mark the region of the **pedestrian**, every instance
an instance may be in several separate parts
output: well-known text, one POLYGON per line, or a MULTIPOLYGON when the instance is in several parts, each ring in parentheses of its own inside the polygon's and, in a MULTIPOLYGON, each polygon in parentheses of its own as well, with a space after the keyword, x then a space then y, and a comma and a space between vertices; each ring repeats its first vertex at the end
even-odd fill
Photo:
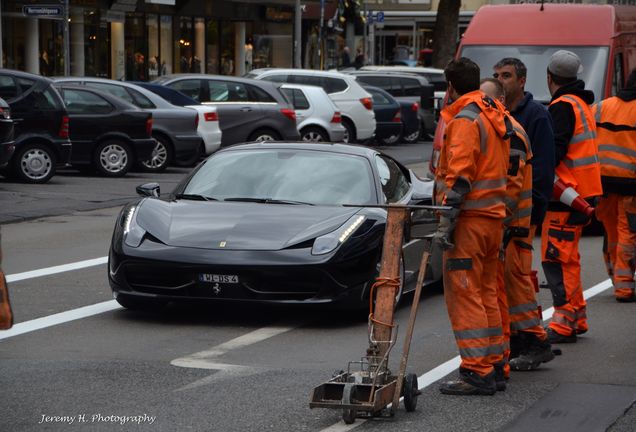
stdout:
POLYGON ((348 46, 344 46, 342 56, 342 62, 341 66, 344 68, 347 68, 351 66, 350 50, 348 46))
POLYGON ((505 212, 504 200, 509 152, 505 138, 507 133, 503 113, 496 103, 479 91, 480 71, 478 65, 464 57, 450 61, 444 72, 449 96, 455 101, 443 109, 441 116, 447 125, 435 181, 438 202, 451 207, 451 211, 442 215, 433 240, 443 249, 443 274, 446 304, 461 358, 458 380, 443 383, 440 387, 441 393, 455 395, 493 395, 496 391, 495 370, 493 366, 503 361, 503 338, 500 314, 497 301, 497 258, 501 242, 505 212))
POLYGON ((506 259, 507 277, 506 289, 510 318, 510 366, 512 370, 534 370, 543 362, 551 361, 554 357, 545 329, 543 328, 532 275, 532 245, 537 229, 543 222, 553 187, 555 164, 554 135, 550 115, 544 106, 533 99, 533 94, 524 90, 528 72, 525 64, 517 58, 504 58, 494 65, 494 76, 503 86, 506 107, 512 116, 524 129, 529 139, 532 155, 531 173, 532 181, 531 195, 532 199, 530 222, 526 236, 517 236, 507 251, 511 256, 506 259))
MULTIPOLYGON (((596 128, 590 105, 594 100, 593 92, 585 89, 585 83, 576 77, 584 70, 579 57, 571 51, 559 50, 551 56, 547 71, 547 83, 552 99, 549 106, 555 138, 555 177, 575 191, 581 198, 591 201, 602 194, 600 171, 595 138, 596 128)), ((542 248, 541 256, 543 270, 553 298, 554 312, 547 331, 550 343, 576 343, 577 335, 587 332, 586 303, 582 293, 579 242, 583 226, 589 223, 589 217, 558 201, 554 200, 549 202, 542 230, 541 242, 542 248)))
POLYGON ((596 122, 599 157, 601 166, 601 180, 604 193, 596 208, 596 215, 605 228, 604 255, 608 273, 613 282, 615 298, 620 302, 636 302, 634 274, 636 270, 636 69, 634 69, 628 78, 625 88, 619 91, 617 95, 601 101, 593 107, 596 122))
POLYGON ((359 69, 363 67, 364 65, 364 54, 363 54, 361 49, 359 47, 357 50, 356 56, 354 60, 354 65, 356 69, 359 69))

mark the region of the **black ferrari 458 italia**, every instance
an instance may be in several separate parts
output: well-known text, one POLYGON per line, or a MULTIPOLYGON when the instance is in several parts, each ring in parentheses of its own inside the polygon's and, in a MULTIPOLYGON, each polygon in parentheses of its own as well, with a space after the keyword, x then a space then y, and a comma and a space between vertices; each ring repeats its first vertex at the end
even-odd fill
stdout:
MULTIPOLYGON (((420 179, 391 157, 370 148, 345 144, 264 142, 238 145, 220 150, 201 163, 169 195, 159 197, 159 185, 155 183, 140 186, 136 189, 142 197, 124 207, 117 219, 109 255, 109 281, 116 300, 126 308, 135 308, 182 299, 298 304, 329 304, 357 308, 368 306, 369 290, 378 272, 387 211, 370 205, 393 203, 431 204, 432 181, 420 179)), ((423 246, 423 240, 411 238, 407 229, 401 261, 403 283, 398 295, 413 289, 423 246)), ((419 210, 420 232, 434 232, 435 218, 419 210)), ((439 279, 439 272, 432 270, 440 266, 434 259, 427 280, 439 279)))

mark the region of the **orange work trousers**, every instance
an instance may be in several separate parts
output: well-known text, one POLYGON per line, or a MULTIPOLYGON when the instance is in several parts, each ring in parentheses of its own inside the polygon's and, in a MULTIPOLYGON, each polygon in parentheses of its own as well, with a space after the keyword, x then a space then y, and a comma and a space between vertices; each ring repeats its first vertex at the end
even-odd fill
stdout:
POLYGON ((585 333, 588 329, 586 313, 586 303, 582 293, 580 257, 578 246, 583 227, 582 225, 572 225, 567 223, 572 212, 562 212, 548 211, 543 223, 541 240, 542 252, 542 266, 547 282, 552 294, 554 311, 549 327, 559 334, 567 336, 577 333, 585 333))
POLYGON ((531 278, 532 266, 532 244, 536 229, 536 225, 531 225, 527 237, 512 237, 504 252, 500 254, 498 269, 498 302, 502 319, 504 342, 504 360, 507 364, 504 368, 507 377, 509 370, 508 361, 510 354, 510 337, 521 331, 533 334, 539 340, 544 342, 547 338, 547 334, 542 324, 534 284, 531 278))
POLYGON ((635 285, 634 274, 636 270, 636 196, 627 196, 610 193, 602 197, 596 209, 596 216, 602 223, 605 229, 605 240, 603 250, 608 273, 613 283, 616 298, 628 298, 635 295, 635 285))
POLYGON ((445 301, 461 358, 461 367, 475 372, 481 376, 487 375, 493 371, 493 364, 503 362, 503 339, 501 317, 497 301, 497 271, 498 255, 502 239, 503 225, 502 220, 485 217, 471 216, 459 216, 453 235, 455 247, 443 253, 445 301))

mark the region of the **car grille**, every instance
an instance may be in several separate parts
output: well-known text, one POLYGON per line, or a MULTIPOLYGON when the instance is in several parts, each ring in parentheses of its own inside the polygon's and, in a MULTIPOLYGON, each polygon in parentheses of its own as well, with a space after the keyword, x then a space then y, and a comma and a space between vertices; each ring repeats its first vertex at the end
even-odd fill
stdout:
POLYGON ((323 269, 307 267, 297 268, 265 268, 253 267, 248 269, 244 268, 181 265, 169 263, 157 264, 137 264, 127 263, 124 272, 127 284, 133 290, 146 293, 174 296, 175 297, 218 298, 256 300, 303 300, 312 298, 322 294, 332 293, 342 287, 323 269), (237 275, 240 283, 223 283, 217 284, 199 281, 199 274, 237 275))

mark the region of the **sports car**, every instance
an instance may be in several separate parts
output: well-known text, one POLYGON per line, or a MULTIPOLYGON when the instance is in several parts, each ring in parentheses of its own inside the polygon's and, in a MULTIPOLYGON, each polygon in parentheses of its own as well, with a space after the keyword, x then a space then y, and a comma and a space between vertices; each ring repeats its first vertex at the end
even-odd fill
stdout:
MULTIPOLYGON (((108 277, 115 299, 126 308, 138 308, 184 299, 296 304, 330 304, 348 308, 368 307, 370 288, 379 270, 387 212, 377 204, 431 204, 432 181, 423 180, 389 156, 371 148, 344 144, 261 142, 231 146, 220 150, 202 162, 176 186, 172 193, 162 196, 157 182, 137 187, 140 198, 124 206, 116 221, 109 254, 108 277)), ((434 231, 437 222, 429 210, 415 210, 409 226, 418 228, 417 239, 413 229, 406 229, 401 259, 401 285, 396 300, 414 287, 424 242, 421 238, 434 231)), ((440 278, 434 261, 427 274, 428 282, 440 278)))

